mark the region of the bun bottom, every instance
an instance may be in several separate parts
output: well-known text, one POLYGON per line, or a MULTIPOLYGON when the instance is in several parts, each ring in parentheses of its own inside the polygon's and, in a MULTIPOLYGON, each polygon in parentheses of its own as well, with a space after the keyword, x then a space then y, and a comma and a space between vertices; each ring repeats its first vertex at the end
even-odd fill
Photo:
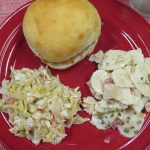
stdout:
POLYGON ((56 63, 51 63, 46 61, 38 54, 36 50, 31 47, 29 43, 28 44, 30 48, 36 56, 37 56, 46 64, 50 67, 54 69, 61 70, 67 69, 68 68, 74 65, 84 59, 87 55, 91 54, 95 47, 98 41, 98 39, 94 42, 84 50, 82 52, 68 60, 64 62, 56 63))

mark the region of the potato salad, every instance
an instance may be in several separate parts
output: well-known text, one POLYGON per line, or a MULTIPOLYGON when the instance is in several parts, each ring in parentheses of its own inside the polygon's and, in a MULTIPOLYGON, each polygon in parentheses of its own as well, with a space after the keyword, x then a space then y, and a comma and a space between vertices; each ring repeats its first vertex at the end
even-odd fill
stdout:
POLYGON ((18 70, 11 68, 10 80, 3 80, 2 85, 0 91, 2 98, 0 101, 0 111, 3 112, 8 113, 9 117, 9 122, 11 123, 11 127, 9 131, 17 136, 26 138, 32 141, 36 145, 40 143, 41 141, 56 144, 61 143, 62 139, 66 137, 65 128, 66 127, 70 128, 72 124, 78 124, 82 123, 87 120, 79 116, 77 113, 80 109, 79 104, 80 106, 81 100, 81 94, 78 90, 78 88, 73 89, 66 86, 61 83, 58 77, 52 76, 48 69, 43 67, 38 68, 40 69, 33 69, 25 68, 18 70))
POLYGON ((110 50, 105 53, 104 54, 102 50, 97 53, 92 55, 89 60, 98 64, 98 69, 92 75, 88 83, 87 83, 92 93, 95 98, 89 97, 84 98, 83 102, 83 106, 85 111, 92 115, 91 123, 99 129, 103 130, 109 128, 113 128, 113 129, 117 128, 122 135, 130 138, 136 135, 139 131, 144 123, 144 119, 146 115, 143 111, 145 107, 147 112, 150 112, 150 58, 145 58, 140 48, 128 51, 118 50, 110 50))

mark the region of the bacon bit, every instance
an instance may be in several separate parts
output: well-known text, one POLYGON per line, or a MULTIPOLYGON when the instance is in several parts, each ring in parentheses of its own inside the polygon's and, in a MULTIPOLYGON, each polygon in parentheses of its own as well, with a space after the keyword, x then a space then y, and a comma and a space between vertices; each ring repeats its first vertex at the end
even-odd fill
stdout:
POLYGON ((33 135, 33 130, 29 130, 29 134, 32 135, 33 135))
POLYGON ((56 122, 54 121, 53 120, 51 128, 55 128, 56 126, 56 122))
POLYGON ((64 127, 63 126, 60 130, 60 132, 64 133, 65 129, 64 131, 64 127))
POLYGON ((44 80, 45 77, 42 75, 40 75, 41 80, 44 80))
POLYGON ((43 109, 37 109, 42 113, 44 113, 46 111, 43 109))
POLYGON ((108 106, 109 105, 113 105, 114 103, 112 99, 108 100, 107 101, 108 106))
POLYGON ((135 89, 134 88, 130 88, 131 93, 133 93, 135 89))
POLYGON ((105 84, 114 84, 114 82, 112 78, 108 78, 105 80, 105 84))
POLYGON ((7 104, 15 104, 13 103, 17 100, 13 97, 11 97, 7 99, 7 104))
POLYGON ((133 111, 133 109, 129 107, 130 108, 128 108, 124 110, 128 113, 132 113, 133 111))
POLYGON ((28 126, 29 129, 27 130, 32 131, 33 129, 33 127, 28 125, 28 126))
POLYGON ((81 103, 81 101, 78 101, 77 104, 80 105, 81 103))
POLYGON ((116 129, 118 125, 122 125, 123 123, 124 122, 120 119, 118 119, 113 122, 112 123, 112 128, 115 129, 116 129))

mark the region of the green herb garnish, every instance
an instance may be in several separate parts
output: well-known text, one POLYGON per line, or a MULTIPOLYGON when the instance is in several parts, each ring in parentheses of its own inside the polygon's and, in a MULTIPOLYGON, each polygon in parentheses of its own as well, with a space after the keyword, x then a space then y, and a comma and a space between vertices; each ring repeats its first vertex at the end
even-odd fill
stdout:
POLYGON ((100 98, 103 99, 103 94, 100 94, 100 98))
POLYGON ((104 124, 105 124, 104 120, 102 120, 101 123, 104 124))
POLYGON ((111 119, 114 115, 114 114, 113 112, 111 115, 111 119))
POLYGON ((124 130, 125 133, 128 133, 129 131, 128 127, 127 129, 126 127, 124 130))
POLYGON ((128 121, 131 119, 128 115, 127 120, 128 121))
POLYGON ((121 116, 121 115, 120 111, 118 115, 121 116))
POLYGON ((98 119, 102 119, 104 114, 101 113, 97 113, 97 115, 98 119))
POLYGON ((126 120, 126 121, 128 124, 131 118, 128 116, 126 120))
POLYGON ((148 79, 150 83, 150 74, 148 74, 148 79))
POLYGON ((142 123, 142 121, 140 120, 138 121, 137 122, 138 125, 142 123))
POLYGON ((134 134, 137 134, 138 132, 138 130, 136 130, 135 129, 134 134))
POLYGON ((136 127, 132 126, 131 125, 130 129, 134 129, 136 127))

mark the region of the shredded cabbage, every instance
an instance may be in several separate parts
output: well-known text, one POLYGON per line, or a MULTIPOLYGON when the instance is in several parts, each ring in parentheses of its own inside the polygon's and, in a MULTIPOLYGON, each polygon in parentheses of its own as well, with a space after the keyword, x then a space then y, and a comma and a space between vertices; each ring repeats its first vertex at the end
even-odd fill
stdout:
POLYGON ((87 120, 81 117, 76 113, 80 110, 79 106, 81 102, 81 94, 78 90, 78 88, 74 89, 64 85, 60 82, 59 78, 52 76, 48 69, 43 67, 33 70, 28 68, 24 68, 20 70, 16 70, 11 67, 11 71, 10 80, 3 80, 1 89, 0 90, 0 94, 2 95, 2 99, 0 102, 0 110, 9 114, 9 121, 12 125, 10 132, 20 137, 25 137, 31 140, 36 145, 40 143, 41 141, 56 144, 60 143, 65 136, 66 138, 65 127, 71 127, 72 124, 77 123, 82 123, 87 120))

